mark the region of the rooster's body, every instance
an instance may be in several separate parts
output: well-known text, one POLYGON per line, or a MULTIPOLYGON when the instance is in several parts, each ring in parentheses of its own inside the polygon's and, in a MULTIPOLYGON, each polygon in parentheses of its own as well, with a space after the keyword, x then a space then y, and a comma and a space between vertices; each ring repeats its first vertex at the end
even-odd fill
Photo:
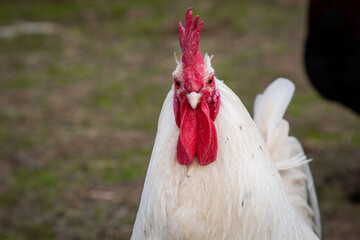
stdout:
MULTIPOLYGON (((300 144, 296 139, 288 136, 288 124, 282 118, 295 88, 290 81, 281 79, 272 84, 263 94, 257 97, 254 110, 254 121, 250 116, 238 97, 223 83, 211 75, 205 77, 206 83, 216 86, 215 90, 210 92, 210 101, 206 102, 203 97, 194 104, 192 91, 188 91, 186 98, 175 99, 179 90, 176 82, 168 94, 159 117, 158 130, 145 182, 140 205, 133 231, 132 239, 197 239, 318 239, 313 229, 319 229, 317 206, 313 209, 306 203, 310 191, 311 204, 316 205, 316 196, 314 190, 306 184, 306 180, 313 181, 307 165, 307 161, 300 144), (188 130, 186 117, 192 118, 191 123, 200 125, 193 135, 183 132, 188 130), (203 139, 203 131, 209 130, 207 142, 203 139), (208 143, 203 152, 201 144, 208 143), (194 156, 190 153, 194 143, 194 156), (208 81, 209 77, 215 82, 208 81), (179 113, 175 113, 180 107, 179 113)), ((184 63, 178 62, 178 67, 174 73, 175 81, 183 81, 186 89, 186 80, 182 73, 184 67, 184 63)), ((205 75, 213 72, 210 63, 210 57, 205 54, 202 71, 205 75)), ((197 93, 203 93, 199 89, 197 93)))

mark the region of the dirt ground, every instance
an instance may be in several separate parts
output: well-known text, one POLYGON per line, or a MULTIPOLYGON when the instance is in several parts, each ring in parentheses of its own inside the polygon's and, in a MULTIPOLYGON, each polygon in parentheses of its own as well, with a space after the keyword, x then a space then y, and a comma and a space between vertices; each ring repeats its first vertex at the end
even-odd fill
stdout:
POLYGON ((303 64, 303 47, 306 29, 306 1, 261 0, 251 1, 183 1, 147 0, 123 1, 6 1, 0 0, 0 233, 0 239, 129 239, 139 202, 143 183, 157 128, 157 119, 164 99, 172 84, 171 74, 175 67, 173 52, 181 55, 177 33, 177 21, 183 20, 188 7, 192 6, 195 14, 199 14, 205 23, 200 43, 200 50, 214 55, 213 66, 217 76, 233 89, 251 112, 254 98, 274 79, 281 76, 289 78, 295 82, 297 89, 286 116, 291 125, 291 133, 301 141, 309 158, 313 159, 311 165, 317 189, 323 224, 323 239, 360 239, 360 233, 360 124, 358 116, 342 106, 322 99, 308 81, 303 64))

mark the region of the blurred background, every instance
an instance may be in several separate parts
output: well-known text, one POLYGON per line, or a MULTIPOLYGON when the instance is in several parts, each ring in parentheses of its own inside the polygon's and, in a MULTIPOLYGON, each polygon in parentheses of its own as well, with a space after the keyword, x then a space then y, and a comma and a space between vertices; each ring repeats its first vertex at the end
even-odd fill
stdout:
POLYGON ((200 44, 200 51, 215 55, 212 62, 217 77, 233 89, 251 113, 254 98, 275 78, 281 76, 289 78, 295 82, 297 89, 286 116, 291 125, 291 134, 299 138, 308 156, 314 160, 311 165, 317 189, 322 218, 324 239, 360 239, 360 163, 360 124, 356 114, 340 105, 321 98, 308 81, 304 68, 303 59, 307 12, 305 0, 201 1, 130 0, 118 1, 83 0, 13 1, 0 0, 0 239, 129 239, 140 199, 141 192, 157 128, 157 122, 163 101, 173 82, 171 74, 175 67, 173 52, 181 56, 177 33, 178 20, 184 21, 185 13, 189 5, 205 22, 200 44))

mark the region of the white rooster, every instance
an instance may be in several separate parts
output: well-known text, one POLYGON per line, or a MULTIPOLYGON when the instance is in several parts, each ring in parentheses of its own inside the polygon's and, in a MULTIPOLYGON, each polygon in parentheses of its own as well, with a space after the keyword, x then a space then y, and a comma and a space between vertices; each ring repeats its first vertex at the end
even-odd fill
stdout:
POLYGON ((223 82, 215 78, 214 70, 211 66, 211 58, 206 53, 203 59, 198 48, 203 22, 198 23, 199 15, 194 20, 190 7, 186 16, 185 29, 179 22, 179 35, 180 45, 183 53, 181 62, 177 60, 177 67, 173 74, 174 84, 166 98, 159 117, 158 130, 131 239, 135 240, 150 239, 190 239, 194 240, 211 239, 303 239, 308 240, 320 238, 320 220, 313 182, 307 159, 299 142, 293 137, 288 136, 289 126, 283 116, 294 92, 294 84, 287 79, 278 79, 267 88, 264 93, 257 96, 254 107, 254 119, 252 119, 240 100, 223 82))

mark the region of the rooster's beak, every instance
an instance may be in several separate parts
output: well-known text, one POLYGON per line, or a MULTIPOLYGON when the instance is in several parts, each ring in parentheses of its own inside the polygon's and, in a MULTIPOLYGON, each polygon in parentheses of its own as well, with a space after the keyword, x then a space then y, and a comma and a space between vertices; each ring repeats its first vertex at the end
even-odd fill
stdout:
POLYGON ((200 100, 200 99, 202 95, 202 94, 194 92, 192 92, 186 95, 189 102, 192 108, 195 109, 200 100))

